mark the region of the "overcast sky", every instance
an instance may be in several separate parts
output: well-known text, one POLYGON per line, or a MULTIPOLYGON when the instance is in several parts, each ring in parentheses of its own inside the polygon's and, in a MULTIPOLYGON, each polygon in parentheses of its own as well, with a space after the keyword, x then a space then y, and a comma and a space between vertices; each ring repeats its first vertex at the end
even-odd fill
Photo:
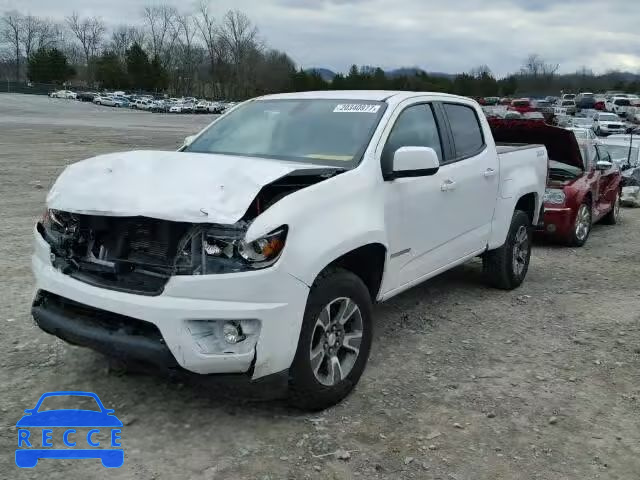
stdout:
MULTIPOLYGON (((304 0, 211 0, 211 9, 221 16, 228 8, 237 8, 245 12, 259 27, 261 35, 268 45, 288 52, 297 63, 304 67, 318 66, 344 72, 353 62, 362 65, 379 65, 383 67, 418 66, 427 70, 453 73, 467 71, 480 64, 486 64, 499 76, 517 70, 528 53, 539 53, 549 62, 561 64, 561 72, 572 72, 585 65, 597 72, 618 69, 640 72, 640 0, 304 0)), ((155 3, 147 0, 0 0, 0 10, 16 9, 38 15, 62 18, 75 10, 84 15, 99 15, 110 25, 140 21, 142 7, 155 3)), ((186 12, 197 3, 190 0, 168 0, 162 3, 172 4, 186 12)))

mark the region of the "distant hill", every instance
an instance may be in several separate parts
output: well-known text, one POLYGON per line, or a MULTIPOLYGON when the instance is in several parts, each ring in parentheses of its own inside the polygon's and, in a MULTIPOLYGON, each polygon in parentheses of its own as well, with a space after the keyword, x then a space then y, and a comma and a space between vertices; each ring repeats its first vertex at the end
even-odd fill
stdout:
POLYGON ((440 72, 428 72, 420 68, 416 67, 402 67, 395 69, 391 70, 387 70, 385 73, 390 77, 407 76, 412 76, 423 73, 433 77, 437 77, 453 79, 456 74, 452 74, 440 72))
MULTIPOLYGON (((402 67, 396 69, 386 70, 385 74, 390 77, 393 78, 401 76, 413 76, 420 73, 425 73, 430 76, 452 79, 456 76, 452 74, 440 72, 427 72, 417 67, 402 67)), ((313 67, 304 70, 307 72, 316 72, 326 81, 331 82, 336 75, 336 72, 326 68, 320 67, 313 67)), ((372 72, 376 67, 361 67, 372 72)))
POLYGON ((336 73, 326 68, 317 68, 313 67, 315 68, 309 68, 305 70, 306 72, 310 73, 315 72, 319 74, 324 81, 329 82, 333 80, 333 79, 336 75, 336 73))

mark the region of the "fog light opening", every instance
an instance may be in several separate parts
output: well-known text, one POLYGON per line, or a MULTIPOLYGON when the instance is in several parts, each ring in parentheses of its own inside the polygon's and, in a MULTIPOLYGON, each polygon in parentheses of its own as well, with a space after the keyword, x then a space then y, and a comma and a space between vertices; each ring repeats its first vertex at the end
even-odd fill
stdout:
POLYGON ((547 225, 547 231, 550 233, 554 233, 556 230, 556 226, 554 224, 551 224, 547 225))
POLYGON ((225 340, 228 344, 236 344, 244 340, 246 337, 242 332, 241 326, 234 322, 226 322, 223 327, 223 336, 225 340))

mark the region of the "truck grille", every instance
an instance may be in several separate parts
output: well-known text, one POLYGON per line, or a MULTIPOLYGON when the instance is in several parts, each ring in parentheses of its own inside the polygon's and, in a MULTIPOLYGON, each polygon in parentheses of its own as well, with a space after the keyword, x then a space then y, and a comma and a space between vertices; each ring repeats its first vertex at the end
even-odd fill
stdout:
POLYGON ((64 273, 89 284, 115 290, 148 295, 159 295, 170 277, 174 272, 176 254, 179 242, 184 237, 191 225, 187 224, 143 217, 115 217, 80 215, 67 216, 59 215, 56 219, 75 223, 71 226, 66 224, 61 227, 67 232, 60 241, 56 242, 46 236, 46 232, 42 232, 51 245, 55 257, 54 265, 64 273))

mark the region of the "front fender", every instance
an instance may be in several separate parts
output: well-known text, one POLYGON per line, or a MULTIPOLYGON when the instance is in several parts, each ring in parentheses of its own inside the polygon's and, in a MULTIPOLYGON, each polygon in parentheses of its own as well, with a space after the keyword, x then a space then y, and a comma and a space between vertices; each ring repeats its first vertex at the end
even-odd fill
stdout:
POLYGON ((321 271, 334 260, 355 249, 368 244, 377 243, 387 247, 387 238, 385 230, 383 196, 379 194, 378 185, 375 181, 368 179, 356 169, 295 192, 282 199, 254 220, 247 233, 246 240, 252 241, 283 225, 288 225, 289 229, 285 247, 278 266, 310 286, 321 271))

